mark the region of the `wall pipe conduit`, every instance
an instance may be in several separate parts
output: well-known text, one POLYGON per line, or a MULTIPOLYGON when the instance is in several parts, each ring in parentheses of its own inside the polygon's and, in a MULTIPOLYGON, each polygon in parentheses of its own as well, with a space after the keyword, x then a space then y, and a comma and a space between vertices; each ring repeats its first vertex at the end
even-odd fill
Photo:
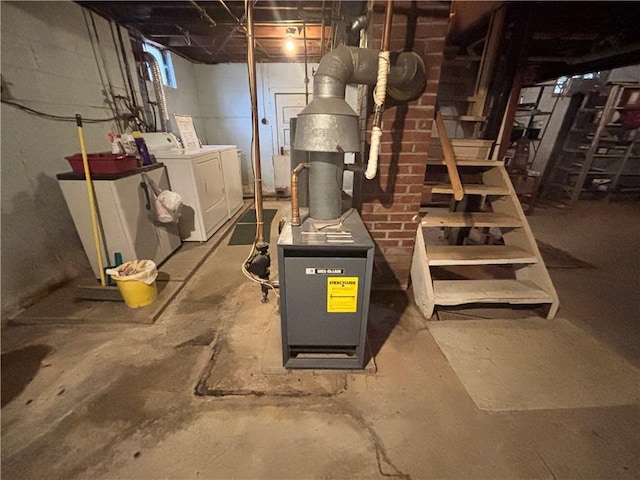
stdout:
POLYGON ((160 115, 160 123, 162 131, 167 132, 169 131, 169 117, 167 103, 159 64, 156 58, 150 52, 143 52, 144 61, 147 62, 151 70, 154 89, 160 115))
POLYGON ((256 230, 256 245, 259 247, 268 243, 264 237, 263 203, 262 180, 259 135, 257 95, 257 91, 254 26, 253 13, 253 4, 249 1, 245 0, 245 6, 247 17, 247 57, 249 80, 249 86, 251 101, 252 123, 252 154, 254 174, 254 191, 257 229, 256 230))
POLYGON ((374 92, 375 111, 371 136, 371 143, 368 163, 365 173, 365 177, 370 180, 376 176, 377 172, 378 160, 380 144, 382 133, 382 114, 384 110, 389 69, 390 51, 389 53, 390 36, 393 14, 393 0, 388 0, 386 11, 383 37, 381 46, 382 50, 378 56, 378 70, 377 83, 374 92))

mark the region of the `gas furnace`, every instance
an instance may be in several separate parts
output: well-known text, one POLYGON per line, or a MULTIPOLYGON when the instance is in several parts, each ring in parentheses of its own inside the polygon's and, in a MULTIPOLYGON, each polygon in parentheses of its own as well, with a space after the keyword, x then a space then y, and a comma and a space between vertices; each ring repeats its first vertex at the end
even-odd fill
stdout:
POLYGON ((356 210, 349 210, 345 214, 340 228, 322 229, 323 222, 318 223, 309 217, 300 227, 292 227, 289 222, 285 225, 278 242, 278 259, 280 271, 280 278, 283 361, 286 368, 363 368, 366 360, 365 351, 368 313, 374 251, 374 245, 356 210))

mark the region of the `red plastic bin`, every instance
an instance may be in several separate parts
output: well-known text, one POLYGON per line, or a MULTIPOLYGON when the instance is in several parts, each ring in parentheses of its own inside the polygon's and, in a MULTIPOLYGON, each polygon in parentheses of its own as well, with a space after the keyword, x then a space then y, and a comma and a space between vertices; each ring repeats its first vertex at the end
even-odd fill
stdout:
MULTIPOLYGON (((138 161, 136 156, 132 155, 104 153, 87 154, 90 172, 92 174, 114 174, 128 172, 138 168, 138 161)), ((71 156, 65 157, 71 166, 74 173, 84 175, 84 171, 82 155, 79 153, 71 156)))

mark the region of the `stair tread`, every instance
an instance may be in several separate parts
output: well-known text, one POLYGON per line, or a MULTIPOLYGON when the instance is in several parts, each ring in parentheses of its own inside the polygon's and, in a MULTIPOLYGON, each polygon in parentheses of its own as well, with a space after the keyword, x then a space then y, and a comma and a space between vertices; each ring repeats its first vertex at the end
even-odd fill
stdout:
POLYGON ((520 227, 523 223, 517 218, 509 215, 487 212, 428 212, 421 220, 422 226, 431 227, 471 227, 475 226, 480 227, 520 227))
POLYGON ((466 102, 474 102, 478 101, 479 97, 477 96, 452 96, 443 98, 438 97, 438 103, 443 104, 441 103, 466 102))
POLYGON ((487 117, 486 116, 470 115, 442 115, 443 120, 447 121, 451 121, 455 120, 459 121, 476 122, 482 122, 486 121, 487 117))
POLYGON ((465 303, 503 303, 520 304, 553 302, 554 297, 532 282, 512 279, 484 279, 482 280, 434 280, 433 283, 435 303, 439 305, 457 305, 465 303))
POLYGON ((444 77, 440 79, 440 84, 462 84, 471 83, 471 81, 469 78, 462 76, 452 77, 448 77, 444 77))
POLYGON ((530 264, 537 263, 537 257, 532 253, 517 247, 502 245, 469 245, 459 246, 443 245, 441 246, 427 245, 427 257, 429 265, 435 266, 456 265, 508 264, 530 264))
MULTIPOLYGON (((508 195, 510 192, 507 186, 495 186, 480 184, 467 184, 462 187, 465 194, 482 195, 508 195)), ((436 184, 432 185, 425 185, 431 188, 432 193, 451 194, 453 193, 453 187, 449 184, 436 184)))
POLYGON ((444 58, 442 62, 444 66, 445 65, 464 65, 476 62, 478 62, 483 58, 480 56, 474 56, 460 55, 453 58, 444 58))
MULTIPOLYGON (((456 157, 456 165, 460 167, 465 166, 481 166, 486 167, 503 166, 505 162, 501 161, 497 161, 482 159, 478 159, 471 157, 456 157)), ((427 162, 428 165, 445 165, 446 163, 444 159, 428 159, 427 162)))

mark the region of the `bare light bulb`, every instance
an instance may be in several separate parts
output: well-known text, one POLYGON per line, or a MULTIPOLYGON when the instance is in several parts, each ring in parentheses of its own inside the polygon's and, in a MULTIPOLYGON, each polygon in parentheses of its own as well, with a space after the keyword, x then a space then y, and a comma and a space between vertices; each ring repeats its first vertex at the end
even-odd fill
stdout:
POLYGON ((291 52, 294 50, 295 46, 293 41, 292 40, 288 40, 285 46, 287 51, 291 52))

